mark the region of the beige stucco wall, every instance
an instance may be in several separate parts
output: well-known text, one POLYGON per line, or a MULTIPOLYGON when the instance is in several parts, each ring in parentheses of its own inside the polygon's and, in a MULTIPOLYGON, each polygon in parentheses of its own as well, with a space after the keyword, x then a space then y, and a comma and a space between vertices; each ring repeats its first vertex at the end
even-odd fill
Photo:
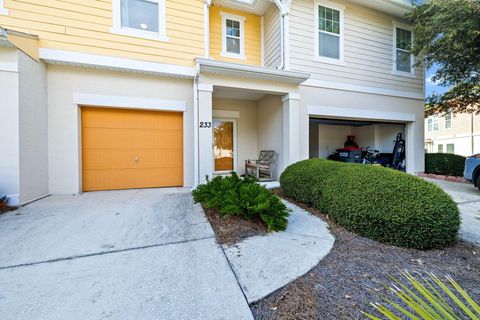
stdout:
MULTIPOLYGON (((220 110, 237 111, 240 117, 236 119, 237 123, 237 167, 235 171, 240 174, 245 174, 244 165, 244 161, 248 159, 257 159, 258 155, 257 140, 257 108, 256 101, 240 100, 213 98, 213 110, 220 110)), ((213 119, 219 118, 214 115, 213 119)), ((220 117, 224 119, 229 117, 220 117)))
POLYGON ((61 66, 49 65, 47 69, 48 85, 49 161, 50 190, 51 194, 64 193, 78 193, 81 189, 81 142, 80 135, 81 131, 79 106, 73 104, 73 95, 77 93, 127 97, 146 98, 179 101, 185 101, 188 109, 184 114, 184 186, 193 186, 193 81, 184 79, 166 78, 141 74, 126 73, 61 66))
POLYGON ((274 171, 274 179, 278 179, 284 164, 283 155, 283 140, 282 136, 283 128, 283 122, 282 97, 277 95, 268 95, 258 101, 257 104, 258 116, 257 114, 258 136, 257 141, 259 150, 272 150, 276 152, 277 156, 274 171))
POLYGON ((20 165, 20 203, 25 203, 46 195, 49 193, 48 182, 48 126, 47 103, 47 87, 46 70, 45 65, 41 62, 37 62, 23 53, 19 51, 19 135, 20 165))

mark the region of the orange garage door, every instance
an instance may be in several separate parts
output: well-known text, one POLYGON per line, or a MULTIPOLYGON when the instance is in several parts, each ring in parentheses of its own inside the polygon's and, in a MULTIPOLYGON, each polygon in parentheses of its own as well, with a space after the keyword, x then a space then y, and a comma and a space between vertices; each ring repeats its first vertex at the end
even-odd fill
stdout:
POLYGON ((115 109, 88 107, 82 107, 82 149, 83 191, 162 187, 183 186, 183 113, 115 109))

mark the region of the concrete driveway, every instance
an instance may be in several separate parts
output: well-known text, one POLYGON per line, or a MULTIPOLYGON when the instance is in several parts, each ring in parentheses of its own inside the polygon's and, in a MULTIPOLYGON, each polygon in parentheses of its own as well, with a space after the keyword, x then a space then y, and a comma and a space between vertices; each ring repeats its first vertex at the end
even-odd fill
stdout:
POLYGON ((471 184, 452 182, 434 179, 425 179, 436 184, 442 188, 446 192, 451 195, 455 202, 457 203, 462 216, 462 221, 460 233, 460 237, 465 240, 480 245, 480 191, 471 184))
POLYGON ((138 190, 87 193, 75 196, 51 196, 15 211, 0 216, 0 313, 2 319, 235 319, 252 319, 252 314, 221 247, 215 241, 214 234, 199 205, 193 204, 190 192, 184 189, 150 189, 138 190))

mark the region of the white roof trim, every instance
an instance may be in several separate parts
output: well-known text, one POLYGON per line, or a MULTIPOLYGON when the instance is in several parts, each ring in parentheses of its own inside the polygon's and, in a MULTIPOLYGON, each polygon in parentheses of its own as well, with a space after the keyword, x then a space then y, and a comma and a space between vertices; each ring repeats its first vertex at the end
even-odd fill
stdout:
POLYGON ((249 78, 283 82, 301 84, 311 76, 309 74, 297 72, 273 69, 271 68, 261 67, 218 61, 209 59, 197 58, 196 60, 198 72, 201 73, 208 73, 213 74, 230 75, 245 78, 249 78))
POLYGON ((186 78, 194 78, 196 74, 194 67, 189 67, 145 61, 107 56, 82 53, 52 49, 40 48, 40 58, 51 64, 59 64, 92 68, 142 73, 175 77, 186 78))

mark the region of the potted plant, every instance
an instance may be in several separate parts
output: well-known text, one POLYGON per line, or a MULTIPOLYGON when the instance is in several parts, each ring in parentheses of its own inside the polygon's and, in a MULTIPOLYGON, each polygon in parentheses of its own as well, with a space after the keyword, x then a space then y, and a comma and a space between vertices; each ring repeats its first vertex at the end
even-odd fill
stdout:
POLYGON ((0 194, 0 212, 4 211, 7 207, 7 196, 5 195, 0 194))

